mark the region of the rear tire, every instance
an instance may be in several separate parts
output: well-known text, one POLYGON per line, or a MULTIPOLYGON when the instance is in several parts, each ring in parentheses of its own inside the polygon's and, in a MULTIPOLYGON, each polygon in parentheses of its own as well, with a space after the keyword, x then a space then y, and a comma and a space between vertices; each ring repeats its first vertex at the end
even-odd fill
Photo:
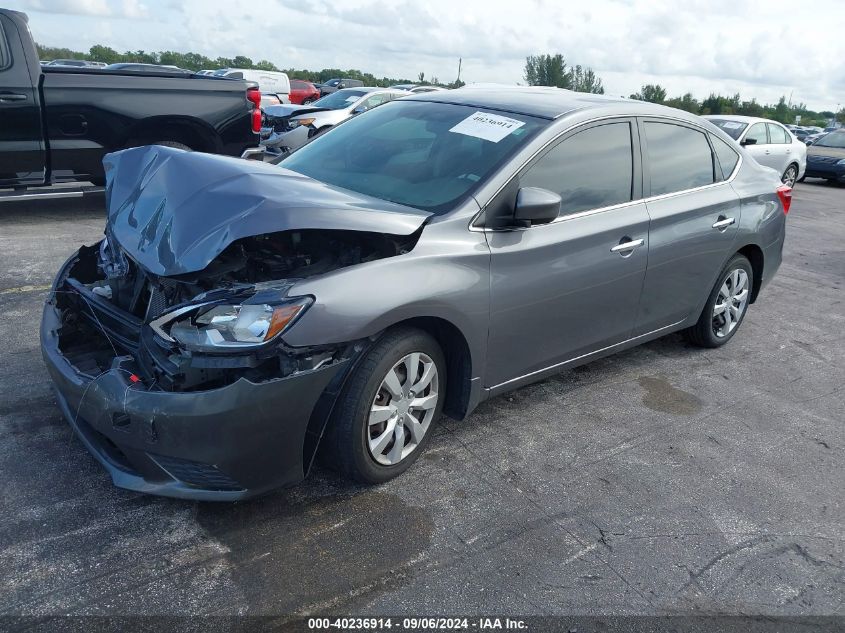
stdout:
POLYGON ((180 149, 186 151, 193 151, 191 147, 182 143, 175 141, 156 141, 150 144, 180 149))
POLYGON ((403 326, 387 331, 361 359, 336 402, 323 445, 323 461, 330 467, 357 481, 372 484, 383 483, 401 474, 413 464, 428 444, 441 413, 445 398, 446 362, 438 343, 425 331, 403 326))
POLYGON ((783 174, 781 179, 782 183, 792 188, 797 180, 799 171, 799 167, 795 163, 791 163, 786 169, 783 174))
POLYGON ((704 348, 717 348, 727 343, 736 332, 744 319, 753 291, 754 275, 749 259, 738 253, 725 266, 709 296, 698 321, 695 325, 682 332, 691 343, 704 348))
POLYGON ((181 142, 169 140, 161 140, 151 141, 140 139, 134 139, 127 142, 126 148, 130 148, 151 145, 156 145, 175 148, 187 151, 194 151, 191 147, 181 142))

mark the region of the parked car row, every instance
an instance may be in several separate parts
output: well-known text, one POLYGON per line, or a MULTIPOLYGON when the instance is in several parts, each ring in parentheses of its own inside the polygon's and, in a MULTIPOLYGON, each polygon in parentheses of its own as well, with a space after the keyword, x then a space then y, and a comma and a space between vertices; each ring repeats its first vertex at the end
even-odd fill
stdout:
POLYGON ((761 118, 735 115, 708 115, 704 117, 721 129, 736 142, 745 148, 752 157, 760 164, 774 169, 780 176, 783 183, 791 187, 797 181, 804 177, 807 164, 807 146, 796 138, 788 128, 777 122, 761 118))
POLYGON ((269 155, 265 159, 282 156, 301 147, 310 139, 329 130, 334 126, 356 115, 398 98, 408 95, 407 91, 370 87, 340 89, 325 96, 309 105, 299 106, 272 106, 264 109, 264 123, 262 145, 269 155))
POLYGON ((25 14, 0 8, 0 177, 0 186, 21 188, 65 182, 105 182, 103 158, 106 154, 130 147, 153 144, 237 156, 257 144, 261 124, 260 93, 243 80, 232 81, 181 73, 140 73, 123 68, 109 70, 83 65, 41 65, 25 14))

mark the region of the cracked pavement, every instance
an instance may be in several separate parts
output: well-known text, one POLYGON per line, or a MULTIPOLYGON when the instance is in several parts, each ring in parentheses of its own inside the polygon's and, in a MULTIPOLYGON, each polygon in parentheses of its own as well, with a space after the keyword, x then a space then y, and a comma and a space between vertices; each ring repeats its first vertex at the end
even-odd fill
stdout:
POLYGON ((352 485, 323 470, 312 474, 301 486, 247 502, 215 505, 154 498, 117 489, 60 418, 41 359, 37 335, 44 292, 60 264, 78 245, 98 240, 104 221, 101 201, 0 206, 0 304, 3 347, 0 368, 0 613, 5 615, 364 614, 691 614, 845 615, 845 303, 845 188, 810 181, 797 185, 788 223, 784 265, 748 314, 740 332, 727 347, 707 351, 691 348, 677 334, 578 368, 488 402, 466 421, 444 420, 426 453, 406 475, 376 489, 352 485))

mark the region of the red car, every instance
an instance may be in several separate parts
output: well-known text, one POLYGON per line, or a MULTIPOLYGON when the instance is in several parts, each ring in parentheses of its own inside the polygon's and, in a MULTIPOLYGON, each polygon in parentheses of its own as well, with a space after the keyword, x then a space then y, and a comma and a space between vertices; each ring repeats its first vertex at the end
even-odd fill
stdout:
POLYGON ((302 80, 290 79, 290 93, 289 97, 292 104, 303 105, 307 105, 320 98, 320 92, 312 83, 302 80))

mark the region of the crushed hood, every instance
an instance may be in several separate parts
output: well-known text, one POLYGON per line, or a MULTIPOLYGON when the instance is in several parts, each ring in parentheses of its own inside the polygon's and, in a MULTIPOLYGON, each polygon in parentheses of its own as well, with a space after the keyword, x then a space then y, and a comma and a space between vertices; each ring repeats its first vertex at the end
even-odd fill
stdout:
POLYGON ((255 161, 191 152, 160 146, 146 146, 108 154, 104 160, 107 182, 108 235, 119 244, 128 255, 149 272, 164 277, 203 270, 230 244, 238 239, 286 230, 309 229, 332 229, 410 235, 424 224, 430 213, 331 186, 279 167, 255 161))
POLYGON ((272 120, 279 119, 283 119, 294 115, 326 110, 326 108, 309 105, 285 104, 279 105, 267 106, 262 110, 267 118, 272 120))

